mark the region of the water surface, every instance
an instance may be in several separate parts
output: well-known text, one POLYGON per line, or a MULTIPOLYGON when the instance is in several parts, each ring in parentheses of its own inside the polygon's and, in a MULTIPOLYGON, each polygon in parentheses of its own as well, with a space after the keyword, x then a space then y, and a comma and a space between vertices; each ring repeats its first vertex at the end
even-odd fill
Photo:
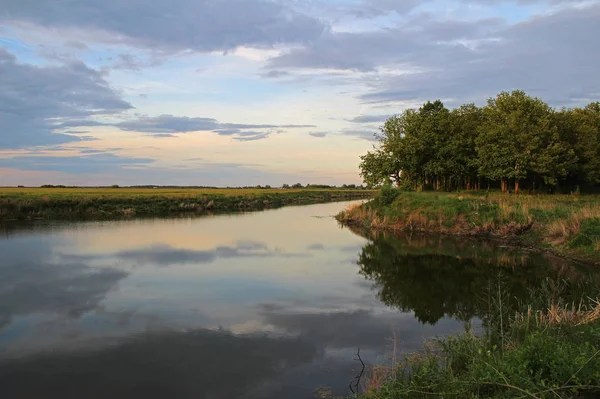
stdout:
POLYGON ((349 394, 348 384, 360 368, 354 359, 357 348, 366 362, 387 362, 391 336, 396 335, 400 352, 418 349, 425 339, 461 331, 467 322, 481 323, 490 287, 501 283, 514 301, 527 300, 532 287, 588 279, 579 268, 561 260, 488 244, 447 238, 381 236, 365 238, 339 226, 330 216, 344 208, 348 203, 331 203, 245 214, 186 219, 164 219, 109 222, 0 224, 0 390, 6 398, 254 398, 311 398, 316 387, 331 387, 337 395, 349 394))

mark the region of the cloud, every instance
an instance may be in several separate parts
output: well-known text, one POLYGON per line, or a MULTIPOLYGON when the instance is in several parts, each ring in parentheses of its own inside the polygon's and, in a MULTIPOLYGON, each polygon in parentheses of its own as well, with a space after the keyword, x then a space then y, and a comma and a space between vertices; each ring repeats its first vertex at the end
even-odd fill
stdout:
POLYGON ((377 140, 375 136, 376 131, 374 130, 359 130, 349 129, 345 129, 341 131, 342 135, 343 135, 355 137, 357 138, 375 142, 377 140))
POLYGON ((271 135, 271 132, 264 132, 248 131, 244 131, 237 134, 237 137, 234 137, 234 140, 241 141, 254 141, 261 140, 267 138, 271 135))
POLYGON ((323 138, 327 136, 328 133, 326 132, 309 132, 308 134, 313 137, 319 138, 323 138))
MULTIPOLYGON (((81 156, 40 156, 30 155, 18 156, 10 158, 0 158, 0 167, 31 171, 54 171, 78 174, 95 173, 104 173, 115 172, 123 167, 148 164, 155 161, 149 158, 133 158, 123 157, 109 153, 105 153, 97 154, 91 153, 91 155, 81 156)), ((90 153, 88 149, 87 153, 90 153)))
POLYGON ((270 78, 274 79, 291 76, 290 75, 290 73, 285 71, 275 70, 271 70, 260 74, 261 77, 266 78, 270 78))
MULTIPOLYGON (((57 127, 63 128, 105 126, 109 126, 116 127, 124 131, 130 131, 146 133, 155 137, 173 137, 173 133, 186 133, 198 131, 211 131, 217 134, 225 136, 233 136, 234 140, 241 141, 251 141, 264 139, 270 136, 274 129, 284 129, 307 128, 315 127, 312 125, 288 125, 254 124, 221 123, 212 118, 176 116, 164 114, 157 116, 144 116, 120 122, 111 123, 88 120, 74 120, 65 122, 57 127), (270 129, 267 131, 246 130, 248 129, 270 129)), ((277 130, 278 134, 283 130, 277 130)))
POLYGON ((129 131, 156 133, 183 133, 197 131, 215 130, 219 128, 219 125, 215 119, 209 118, 187 117, 168 115, 160 115, 155 117, 143 117, 114 124, 113 126, 117 127, 122 130, 129 131))
POLYGON ((600 26, 597 22, 600 17, 600 3, 589 7, 574 8, 535 18, 498 31, 495 39, 481 41, 474 49, 449 51, 438 62, 444 66, 443 75, 438 71, 425 72, 408 76, 389 77, 380 81, 373 92, 360 96, 363 101, 375 103, 391 102, 400 100, 446 98, 457 102, 480 101, 502 90, 523 89, 555 105, 577 105, 597 99, 600 92, 600 83, 595 66, 600 62, 600 44, 591 38, 600 35, 600 26), (466 51, 468 56, 462 60, 460 54, 466 51))
POLYGON ((503 23, 498 19, 486 19, 474 21, 446 21, 424 16, 394 28, 361 32, 329 32, 308 46, 295 48, 269 60, 267 68, 276 70, 297 69, 321 69, 337 71, 374 72, 383 66, 392 66, 402 73, 410 72, 416 68, 421 68, 424 61, 437 67, 436 60, 458 47, 455 41, 475 36, 480 37, 496 31, 503 23))
POLYGON ((116 61, 112 64, 111 69, 117 69, 133 71, 140 71, 144 63, 137 57, 133 55, 129 54, 119 54, 116 61))
POLYGON ((101 73, 88 67, 81 62, 72 60, 57 66, 39 66, 17 63, 16 58, 5 50, 0 48, 0 122, 0 148, 18 148, 43 145, 52 145, 81 140, 78 137, 62 133, 54 133, 55 127, 53 121, 59 118, 85 118, 93 115, 114 114, 133 108, 130 104, 122 99, 116 91, 111 88, 101 73))
MULTIPOLYGON (((369 90, 358 97, 361 102, 379 104, 418 102, 440 98, 452 105, 473 101, 480 103, 502 90, 523 89, 556 105, 580 105, 598 98, 600 86, 595 65, 600 64, 600 42, 592 39, 600 35, 600 4, 564 3, 572 4, 512 25, 498 18, 471 20, 442 19, 431 14, 417 14, 392 28, 359 32, 327 32, 318 40, 304 47, 295 48, 271 59, 267 65, 267 70, 286 71, 304 76, 308 70, 334 80, 339 71, 354 71, 354 83, 366 86, 369 90)), ((349 75, 341 75, 341 79, 347 80, 349 75)))
POLYGON ((348 121, 356 123, 377 123, 384 122, 389 119, 392 115, 362 115, 349 119, 348 120, 348 121))
POLYGON ((283 43, 307 43, 317 39, 327 27, 320 19, 297 12, 282 2, 262 0, 174 0, 166 3, 160 1, 148 3, 144 0, 128 0, 126 8, 119 0, 86 0, 74 2, 58 2, 51 0, 37 0, 34 7, 29 2, 15 1, 3 2, 0 20, 3 24, 18 25, 30 30, 44 28, 50 32, 69 33, 70 40, 126 45, 169 53, 188 51, 207 52, 232 50, 241 46, 264 48, 283 43))

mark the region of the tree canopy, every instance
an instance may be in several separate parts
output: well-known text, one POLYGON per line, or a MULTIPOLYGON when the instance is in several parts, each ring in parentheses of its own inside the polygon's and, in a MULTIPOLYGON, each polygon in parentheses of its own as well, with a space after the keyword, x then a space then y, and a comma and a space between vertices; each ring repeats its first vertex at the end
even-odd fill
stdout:
POLYGON ((569 191, 598 189, 600 182, 600 103, 596 102, 581 108, 555 110, 539 98, 528 96, 525 92, 517 90, 510 92, 502 92, 489 100, 483 108, 469 103, 449 111, 440 100, 428 102, 418 109, 409 109, 388 119, 381 128, 377 145, 360 159, 361 175, 368 186, 373 187, 392 182, 399 186, 414 189, 452 190, 459 189, 476 189, 484 187, 498 187, 505 191, 526 188, 530 190, 540 189, 569 191))

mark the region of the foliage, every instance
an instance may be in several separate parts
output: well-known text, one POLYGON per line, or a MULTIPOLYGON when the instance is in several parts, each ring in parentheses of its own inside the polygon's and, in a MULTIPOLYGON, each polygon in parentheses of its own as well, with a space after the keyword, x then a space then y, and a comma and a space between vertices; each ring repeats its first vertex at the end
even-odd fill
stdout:
POLYGON ((400 194, 401 190, 392 186, 391 184, 386 184, 381 188, 379 193, 375 199, 374 198, 375 203, 379 206, 386 206, 391 205, 400 194))
POLYGON ((469 103, 450 111, 439 100, 425 103, 419 110, 409 109, 387 120, 382 127, 375 147, 361 158, 361 175, 368 186, 373 187, 392 182, 399 186, 408 185, 417 190, 430 189, 450 191, 460 189, 478 189, 483 185, 508 191, 511 181, 515 190, 526 188, 532 191, 542 188, 572 192, 580 188, 587 191, 599 189, 600 177, 600 103, 593 103, 583 108, 554 110, 540 99, 528 96, 524 91, 502 92, 481 108, 469 103))
MULTIPOLYGON (((566 325, 531 329, 522 341, 512 341, 510 347, 502 348, 492 344, 486 339, 468 332, 436 342, 435 349, 411 356, 404 364, 398 365, 397 377, 389 380, 381 389, 368 392, 366 398, 379 399, 447 397, 466 398, 560 398, 593 397, 600 392, 600 322, 596 321, 576 326, 566 325)), ((507 334, 511 334, 509 324, 507 334)))

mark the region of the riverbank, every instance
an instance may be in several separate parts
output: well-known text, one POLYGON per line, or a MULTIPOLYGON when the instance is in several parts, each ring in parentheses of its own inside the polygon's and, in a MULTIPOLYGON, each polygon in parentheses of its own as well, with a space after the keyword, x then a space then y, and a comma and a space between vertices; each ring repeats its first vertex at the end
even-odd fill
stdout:
POLYGON ((228 212, 251 211, 275 208, 290 205, 300 205, 369 198, 374 195, 374 191, 354 189, 213 189, 179 188, 0 188, 0 220, 63 219, 109 219, 120 218, 203 214, 213 212, 228 212))
POLYGON ((442 397, 473 398, 592 398, 600 394, 600 303, 596 300, 587 306, 552 305, 544 311, 528 311, 510 315, 503 313, 501 298, 496 298, 490 304, 494 318, 485 320, 486 330, 484 335, 478 337, 470 329, 459 335, 431 342, 422 350, 388 366, 370 367, 363 389, 365 399, 386 399, 442 397))
POLYGON ((509 195, 497 193, 473 192, 461 193, 415 192, 404 192, 391 188, 386 188, 375 199, 365 204, 344 210, 336 217, 341 223, 367 229, 418 232, 497 239, 514 244, 549 251, 559 255, 587 262, 600 264, 600 196, 588 195, 509 195))

